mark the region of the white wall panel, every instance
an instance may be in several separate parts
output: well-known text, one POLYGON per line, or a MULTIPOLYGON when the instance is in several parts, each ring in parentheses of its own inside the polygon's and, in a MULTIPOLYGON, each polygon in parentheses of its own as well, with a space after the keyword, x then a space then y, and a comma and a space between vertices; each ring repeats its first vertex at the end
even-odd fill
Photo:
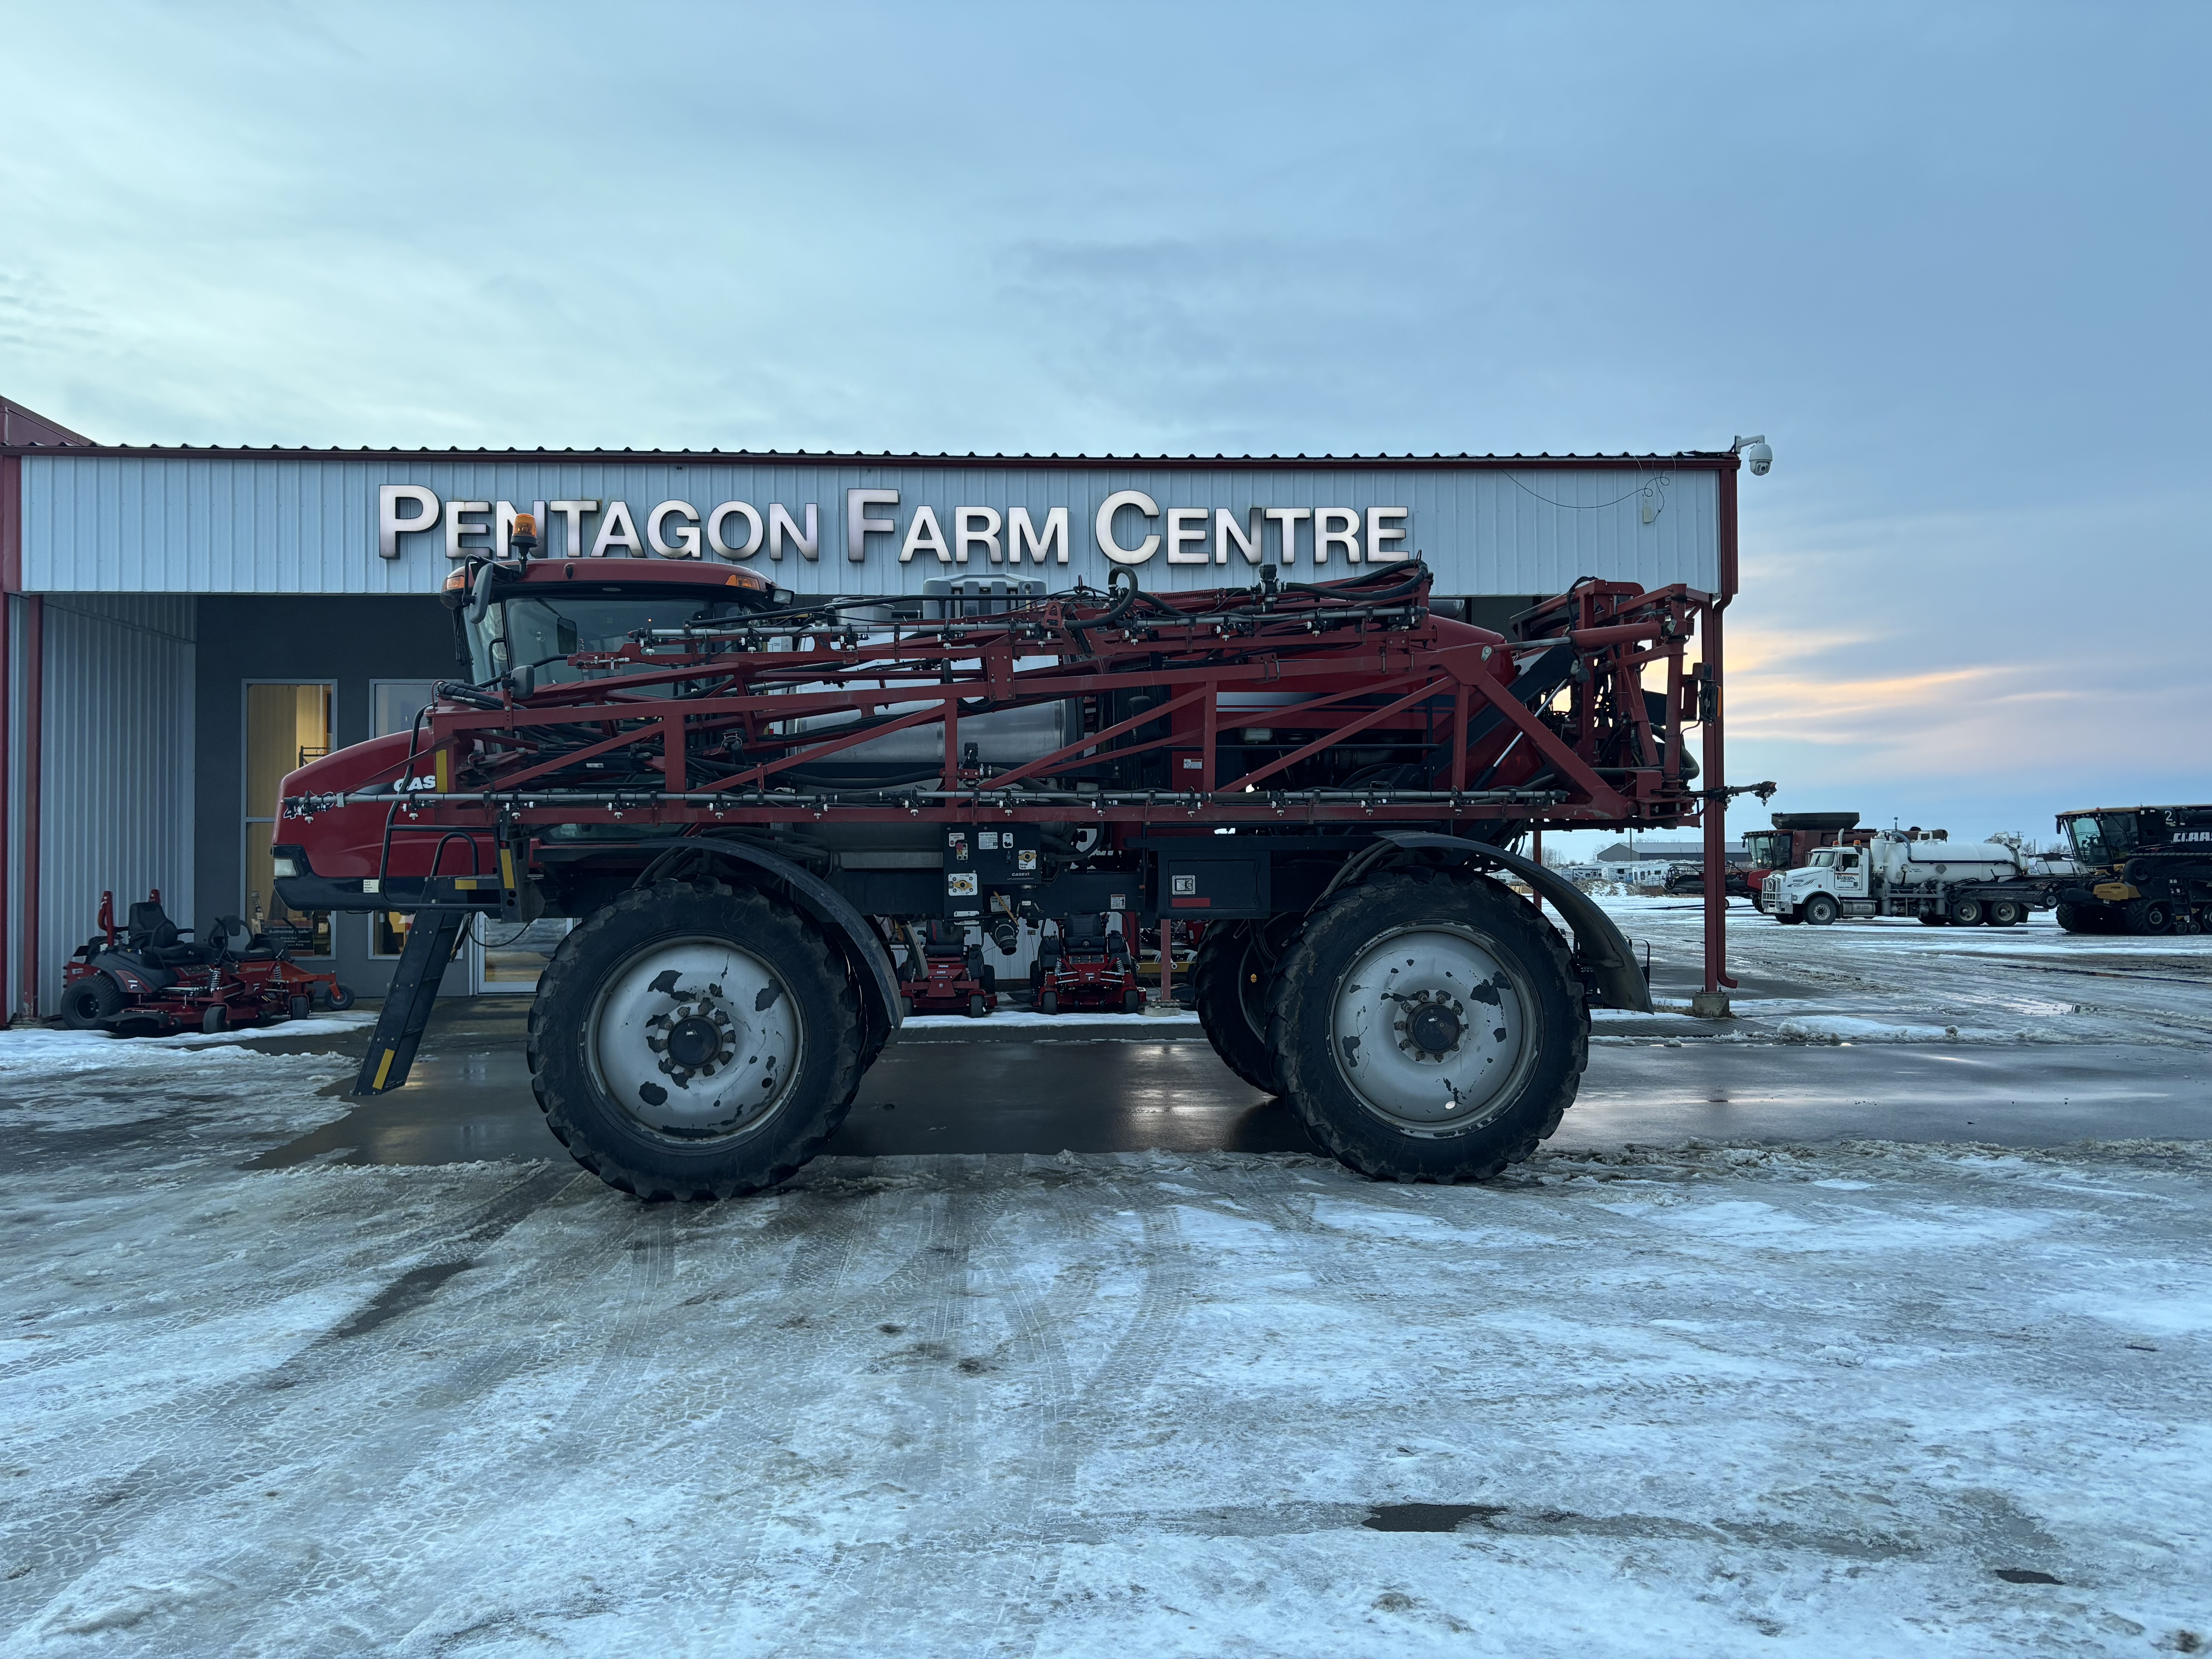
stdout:
MULTIPOLYGON (((819 557, 771 559, 765 547, 745 562, 801 592, 915 592, 928 577, 994 570, 980 550, 966 566, 897 558, 919 506, 931 507, 950 538, 957 507, 1069 510, 1070 562, 1023 568, 1060 589, 1081 580, 1102 586, 1115 567, 1097 547, 1094 514, 1110 493, 1135 489, 1168 507, 1227 508, 1246 523, 1252 507, 1406 507, 1404 550, 1420 552, 1437 572, 1442 593, 1554 593, 1583 576, 1717 588, 1721 569, 1718 480, 1710 461, 1680 465, 1664 458, 1595 466, 1333 462, 1312 465, 1091 462, 1024 465, 993 461, 538 459, 521 453, 439 459, 96 454, 24 458, 24 584, 30 591, 399 594, 434 591, 450 568, 442 529, 401 535, 398 559, 378 556, 378 487, 391 483, 428 487, 440 498, 515 503, 589 499, 603 504, 581 526, 587 548, 616 500, 626 504, 641 535, 655 504, 680 500, 704 517, 723 501, 817 511, 819 557), (865 562, 846 557, 848 489, 896 489, 895 534, 869 537, 865 562)), ((1147 588, 1188 588, 1249 582, 1252 569, 1233 551, 1227 564, 1170 566, 1163 551, 1136 568, 1147 588)), ((1340 556, 1315 568, 1310 521, 1286 574, 1302 579, 1352 574, 1340 556)), ((1124 519, 1130 542, 1164 525, 1124 519)), ((1267 558, 1280 559, 1276 528, 1267 528, 1267 558)))

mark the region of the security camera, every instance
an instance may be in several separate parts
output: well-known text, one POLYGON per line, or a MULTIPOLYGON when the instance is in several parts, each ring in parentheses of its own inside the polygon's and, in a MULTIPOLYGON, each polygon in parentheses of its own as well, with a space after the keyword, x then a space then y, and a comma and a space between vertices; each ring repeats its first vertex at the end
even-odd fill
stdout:
POLYGON ((1764 476, 1771 470, 1772 464, 1772 451, 1762 434, 1748 437, 1736 436, 1731 447, 1733 451, 1741 454, 1753 476, 1764 476))

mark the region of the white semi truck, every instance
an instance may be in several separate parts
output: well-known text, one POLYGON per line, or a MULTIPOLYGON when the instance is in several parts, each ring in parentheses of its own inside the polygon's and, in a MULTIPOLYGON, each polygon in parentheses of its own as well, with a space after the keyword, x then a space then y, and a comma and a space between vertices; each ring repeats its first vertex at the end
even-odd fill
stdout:
POLYGON ((2051 878, 2064 873, 2048 860, 1996 842, 1971 843, 1949 841, 1942 832, 1892 831, 1878 833, 1866 846, 1831 846, 1813 850, 1805 866, 1770 874, 1763 884, 1761 908, 1784 924, 1826 925, 1846 916, 1914 916, 1926 925, 2015 925, 2053 902, 2051 878))

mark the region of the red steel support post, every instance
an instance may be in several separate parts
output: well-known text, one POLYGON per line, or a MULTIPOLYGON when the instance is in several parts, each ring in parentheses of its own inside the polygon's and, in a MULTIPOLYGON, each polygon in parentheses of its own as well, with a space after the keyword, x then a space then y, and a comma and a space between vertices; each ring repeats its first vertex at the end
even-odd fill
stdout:
MULTIPOLYGON (((10 814, 15 754, 12 742, 13 684, 12 631, 14 597, 0 586, 0 1025, 4 1025, 8 1016, 6 942, 10 936, 8 926, 10 889, 9 872, 12 860, 12 821, 10 814)), ((6 464, 15 465, 13 457, 6 464)))
POLYGON ((1703 785, 1706 793, 1702 820, 1704 835, 1705 962, 1704 988, 1709 994, 1735 986, 1725 971, 1726 858, 1726 797, 1724 793, 1721 610, 1717 603, 1706 610, 1703 650, 1708 680, 1703 723, 1703 785))
POLYGON ((1703 720, 1703 761, 1705 939, 1704 988, 1709 998, 1736 986, 1725 969, 1726 874, 1726 805, 1724 760, 1724 685, 1722 611, 1738 589, 1738 473, 1733 464, 1717 473, 1719 580, 1717 595, 1705 607, 1702 655, 1707 679, 1703 720))
POLYGON ((9 976, 5 965, 13 936, 9 927, 10 890, 9 876, 13 854, 12 783, 16 757, 13 738, 15 708, 12 651, 13 596, 21 587, 21 457, 0 456, 0 1025, 5 1025, 9 1014, 9 976))

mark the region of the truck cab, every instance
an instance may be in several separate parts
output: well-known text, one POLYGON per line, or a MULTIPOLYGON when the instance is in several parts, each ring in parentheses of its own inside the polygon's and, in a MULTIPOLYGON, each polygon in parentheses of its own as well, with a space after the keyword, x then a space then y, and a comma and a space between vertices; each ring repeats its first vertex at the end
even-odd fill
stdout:
POLYGON ((1802 866, 1815 849, 1844 843, 1863 844, 1866 834, 1856 830, 1859 816, 1856 812, 1775 812, 1771 818, 1771 829, 1746 832, 1744 882, 1756 908, 1765 909, 1767 882, 1773 874, 1802 866))
POLYGON ((1851 911, 1871 913, 1868 853, 1863 848, 1831 846, 1814 850, 1804 866, 1769 875, 1761 890, 1761 908, 1787 924, 1804 921, 1823 926, 1851 911))

